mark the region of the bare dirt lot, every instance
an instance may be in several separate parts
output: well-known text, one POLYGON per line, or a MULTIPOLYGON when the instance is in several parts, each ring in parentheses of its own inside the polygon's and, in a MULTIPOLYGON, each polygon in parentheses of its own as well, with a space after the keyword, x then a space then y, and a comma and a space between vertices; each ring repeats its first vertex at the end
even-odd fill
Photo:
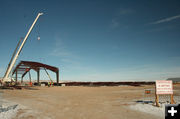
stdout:
MULTIPOLYGON (((129 86, 103 87, 92 87, 74 86, 70 87, 33 87, 32 89, 12 90, 3 90, 3 99, 14 102, 20 105, 24 106, 24 108, 19 110, 15 118, 16 119, 159 119, 159 116, 141 112, 141 111, 132 110, 128 105, 135 105, 135 101, 142 98, 144 93, 144 89, 155 88, 152 86, 137 86, 139 87, 129 86)), ((180 86, 176 86, 178 90, 180 89, 180 86)))

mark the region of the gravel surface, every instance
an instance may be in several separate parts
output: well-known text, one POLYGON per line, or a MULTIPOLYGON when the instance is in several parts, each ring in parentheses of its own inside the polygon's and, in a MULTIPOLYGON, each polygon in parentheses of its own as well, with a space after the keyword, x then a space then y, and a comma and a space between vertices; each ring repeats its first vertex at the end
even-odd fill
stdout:
MULTIPOLYGON (((149 103, 150 104, 146 104, 135 102, 139 100, 143 100, 144 96, 144 90, 154 88, 154 86, 131 86, 97 87, 73 86, 69 86, 65 87, 32 87, 32 89, 12 90, 4 90, 3 99, 14 102, 19 105, 17 107, 18 112, 13 113, 13 119, 164 119, 164 106, 158 108, 149 103), (22 108, 22 104, 26 108, 22 108)), ((180 92, 180 85, 176 85, 177 93, 180 92)), ((174 97, 176 102, 176 95, 175 97, 174 97)))

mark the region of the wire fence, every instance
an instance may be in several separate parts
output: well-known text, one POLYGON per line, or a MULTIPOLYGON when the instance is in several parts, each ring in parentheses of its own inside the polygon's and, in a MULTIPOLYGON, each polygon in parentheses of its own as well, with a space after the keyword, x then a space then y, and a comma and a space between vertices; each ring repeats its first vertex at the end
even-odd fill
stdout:
MULTIPOLYGON (((154 105, 155 101, 155 88, 147 88, 149 89, 144 89, 143 99, 143 103, 153 103, 154 105)), ((169 95, 162 94, 160 95, 159 96, 159 104, 170 104, 171 102, 171 96, 169 95)), ((174 86, 174 92, 173 90, 174 99, 175 103, 179 104, 180 102, 180 85, 178 86, 174 86)))
POLYGON ((3 91, 0 90, 0 109, 2 107, 3 101, 3 91))

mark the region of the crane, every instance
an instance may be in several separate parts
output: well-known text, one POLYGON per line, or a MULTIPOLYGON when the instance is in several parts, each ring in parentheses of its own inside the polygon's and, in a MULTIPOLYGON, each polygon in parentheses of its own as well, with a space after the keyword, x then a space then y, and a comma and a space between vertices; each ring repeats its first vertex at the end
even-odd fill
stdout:
POLYGON ((14 66, 17 59, 26 41, 29 35, 37 21, 40 16, 44 14, 42 13, 38 13, 38 14, 30 28, 27 33, 25 37, 24 38, 24 39, 21 44, 18 50, 17 51, 15 57, 13 54, 14 58, 12 57, 14 59, 11 60, 9 65, 4 76, 4 78, 3 76, 1 83, 2 81, 2 84, 6 82, 10 82, 11 81, 11 77, 10 79, 9 75, 12 70, 13 66, 14 66))

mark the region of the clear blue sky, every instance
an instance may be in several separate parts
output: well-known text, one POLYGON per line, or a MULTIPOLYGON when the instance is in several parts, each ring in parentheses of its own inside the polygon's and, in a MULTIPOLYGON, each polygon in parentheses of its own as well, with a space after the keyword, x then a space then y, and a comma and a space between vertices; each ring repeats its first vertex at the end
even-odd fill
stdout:
MULTIPOLYGON (((43 12, 44 14, 36 24, 19 57, 17 63, 21 60, 25 60, 36 61, 59 67, 61 80, 88 81, 117 81, 140 80, 149 80, 166 79, 170 77, 180 77, 180 0, 153 0, 149 1, 141 0, 131 0, 126 1, 120 0, 42 0, 1 0, 0 3, 0 70, 0 76, 2 77, 9 62, 11 56, 20 38, 25 36, 28 30, 38 13, 39 12, 43 12), (39 42, 37 39, 39 34, 41 38, 39 42)), ((43 77, 41 78, 45 79, 48 77, 43 77)))

